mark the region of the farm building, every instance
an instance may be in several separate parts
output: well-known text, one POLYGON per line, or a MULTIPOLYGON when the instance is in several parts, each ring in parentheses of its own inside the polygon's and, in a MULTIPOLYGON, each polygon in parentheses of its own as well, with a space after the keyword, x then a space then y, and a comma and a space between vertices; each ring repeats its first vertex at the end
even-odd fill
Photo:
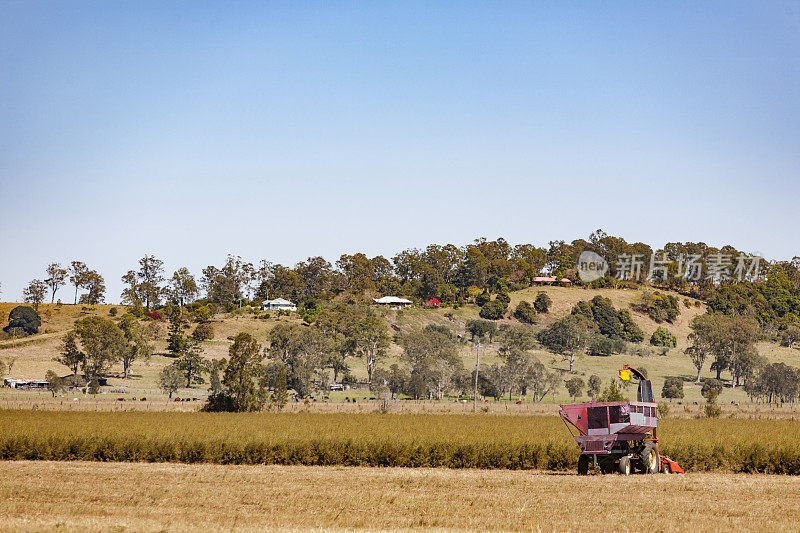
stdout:
POLYGON ((405 307, 411 306, 413 302, 407 299, 391 296, 384 296, 384 297, 372 300, 378 305, 388 307, 391 309, 401 309, 405 307))
POLYGON ((571 280, 564 278, 558 279, 554 276, 538 276, 533 278, 533 284, 551 284, 559 282, 565 284, 572 284, 571 280))
POLYGON ((42 380, 23 379, 5 378, 3 382, 3 387, 24 390, 47 389, 50 382, 42 380))
POLYGON ((273 300, 269 300, 262 302, 261 307, 262 310, 281 310, 296 311, 297 309, 296 304, 290 301, 286 300, 282 298, 278 298, 273 300))

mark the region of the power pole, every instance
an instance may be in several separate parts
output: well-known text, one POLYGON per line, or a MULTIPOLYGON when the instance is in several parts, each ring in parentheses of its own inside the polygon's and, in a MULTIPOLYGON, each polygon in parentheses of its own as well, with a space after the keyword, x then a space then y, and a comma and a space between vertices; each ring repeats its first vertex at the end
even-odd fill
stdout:
POLYGON ((479 358, 480 344, 480 339, 476 344, 476 362, 475 377, 474 392, 473 413, 477 413, 477 407, 478 385, 479 358))

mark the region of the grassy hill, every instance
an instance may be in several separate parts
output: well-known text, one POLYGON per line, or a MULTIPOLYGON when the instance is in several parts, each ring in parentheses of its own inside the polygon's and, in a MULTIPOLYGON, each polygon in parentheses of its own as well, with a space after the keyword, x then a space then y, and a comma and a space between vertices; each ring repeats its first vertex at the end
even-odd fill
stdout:
MULTIPOLYGON (((582 356, 576 362, 576 373, 586 380, 593 374, 600 376, 604 383, 614 377, 623 363, 646 368, 658 395, 665 377, 676 376, 685 378, 686 403, 701 402, 699 388, 691 383, 696 373, 691 361, 682 351, 687 346, 690 320, 706 308, 700 303, 680 297, 681 313, 673 324, 659 324, 678 336, 678 346, 663 356, 654 354, 643 357, 625 354, 606 357, 582 356)), ((57 355, 62 335, 70 329, 75 320, 91 315, 110 317, 111 307, 118 307, 117 321, 124 312, 124 306, 100 305, 95 306, 42 304, 39 308, 43 323, 39 334, 25 339, 0 341, 0 358, 15 360, 11 376, 23 378, 42 378, 50 368, 64 375, 68 370, 52 359, 57 355)), ((554 287, 531 288, 511 293, 511 310, 522 300, 533 301, 538 291, 545 291, 553 301, 549 314, 539 315, 538 329, 568 314, 577 301, 588 300, 598 295, 610 298, 616 308, 628 309, 642 295, 640 290, 590 289, 554 287)), ((241 331, 251 333, 261 343, 265 345, 268 331, 280 322, 300 322, 296 315, 286 317, 256 318, 253 313, 215 315, 213 323, 215 339, 203 343, 204 355, 210 358, 226 357, 231 342, 227 338, 241 331)), ((395 334, 407 333, 430 324, 446 325, 456 333, 463 334, 466 321, 478 317, 478 308, 470 305, 455 309, 449 308, 435 309, 413 308, 401 311, 377 310, 395 334)), ((131 379, 125 380, 112 374, 109 380, 110 390, 132 396, 158 396, 157 375, 163 365, 171 363, 172 359, 166 357, 166 323, 161 338, 155 342, 156 354, 148 361, 134 362, 131 379)), ((800 366, 800 351, 763 342, 758 345, 759 352, 771 361, 782 361, 793 366, 800 366)), ((548 367, 567 373, 568 362, 547 352, 535 350, 536 357, 548 367)), ((658 324, 645 315, 633 311, 633 318, 645 333, 645 345, 658 324)), ((466 368, 474 366, 475 349, 465 341, 458 346, 466 368)), ((486 346, 481 349, 481 364, 499 362, 496 346, 486 346)), ((742 390, 725 390, 721 402, 744 402, 748 399, 742 390)), ((401 361, 402 349, 393 343, 387 357, 380 364, 385 366, 401 361)), ((366 378, 365 362, 352 358, 349 363, 353 373, 359 378, 366 378)), ((0 302, 0 324, 6 324, 9 311, 18 304, 0 302)), ((180 391, 181 396, 205 396, 205 387, 196 387, 191 390, 180 391)), ((714 377, 707 364, 702 377, 714 377)), ((566 391, 562 389, 557 398, 566 399, 566 391)), ((113 369, 121 376, 121 367, 113 369)), ((515 322, 512 318, 500 322, 515 322)))

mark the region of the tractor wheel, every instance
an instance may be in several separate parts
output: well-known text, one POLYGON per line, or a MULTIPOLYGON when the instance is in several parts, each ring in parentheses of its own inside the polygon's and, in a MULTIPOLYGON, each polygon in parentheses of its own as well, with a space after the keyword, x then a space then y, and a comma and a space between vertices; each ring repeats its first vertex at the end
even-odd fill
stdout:
POLYGON ((578 475, 587 475, 589 467, 589 455, 580 454, 578 462, 578 475))
POLYGON ((671 468, 668 462, 663 462, 661 470, 663 474, 671 474, 671 468))
POLYGON ((618 467, 619 471, 622 475, 629 476, 631 472, 631 467, 630 458, 626 456, 619 459, 618 467))
POLYGON ((651 443, 646 443, 639 456, 639 457, 643 473, 650 474, 657 473, 659 469, 659 456, 655 444, 651 443))

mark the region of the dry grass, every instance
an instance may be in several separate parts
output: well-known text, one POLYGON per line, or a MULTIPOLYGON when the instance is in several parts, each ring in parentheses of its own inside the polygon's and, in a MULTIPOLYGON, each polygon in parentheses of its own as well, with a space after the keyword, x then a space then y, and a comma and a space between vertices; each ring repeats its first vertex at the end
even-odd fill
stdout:
POLYGON ((800 478, 759 475, 707 474, 636 476, 626 478, 616 475, 584 477, 527 472, 427 469, 391 469, 365 468, 25 462, 0 462, 0 530, 26 531, 239 531, 328 529, 369 530, 530 530, 553 531, 795 531, 800 517, 800 478))
MULTIPOLYGON (((180 398, 197 398, 197 401, 177 402, 160 393, 154 394, 153 390, 130 387, 125 394, 107 393, 94 396, 81 393, 70 393, 53 397, 49 392, 0 390, 0 409, 11 410, 109 411, 129 412, 134 411, 169 411, 192 412, 199 411, 205 398, 205 388, 181 389, 180 398), (146 401, 138 401, 146 393, 146 401), (126 397, 126 401, 118 400, 126 397)), ((369 400, 375 393, 350 391, 331 393, 331 400, 318 399, 309 403, 290 401, 283 412, 298 413, 359 414, 377 413, 384 408, 381 399, 369 400), (343 401, 345 396, 358 398, 357 404, 343 401)), ((787 404, 782 406, 746 403, 738 405, 723 403, 722 407, 722 418, 747 419, 800 420, 800 406, 787 404)), ((545 402, 533 403, 529 402, 518 404, 506 401, 490 401, 478 404, 479 414, 523 416, 540 415, 557 416, 560 402, 572 402, 560 397, 555 403, 548 398, 545 402)), ((472 401, 428 401, 396 400, 389 403, 388 412, 395 414, 472 414, 472 401)), ((704 416, 702 403, 683 402, 679 404, 673 400, 668 419, 700 418, 704 416)))

